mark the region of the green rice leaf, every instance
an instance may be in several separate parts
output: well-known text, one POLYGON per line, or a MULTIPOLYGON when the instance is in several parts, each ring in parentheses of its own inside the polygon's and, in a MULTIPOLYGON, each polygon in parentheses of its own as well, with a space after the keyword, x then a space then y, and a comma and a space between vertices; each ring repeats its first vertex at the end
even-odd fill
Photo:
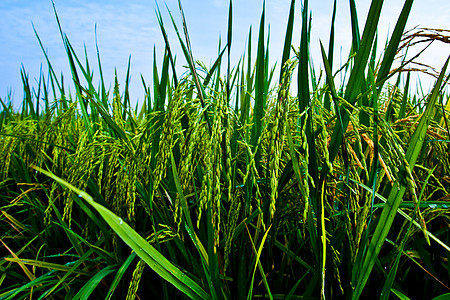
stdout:
POLYGON ((285 70, 285 64, 289 58, 290 56, 292 44, 293 27, 294 23, 295 13, 295 0, 291 0, 288 21, 287 25, 285 38, 283 51, 281 64, 280 75, 280 85, 282 80, 285 70))
POLYGON ((262 238, 261 243, 259 246, 257 252, 255 246, 247 226, 247 231, 249 235, 250 240, 252 244, 253 251, 256 252, 256 259, 255 264, 253 270, 251 283, 247 298, 248 300, 252 299, 253 293, 253 288, 256 270, 258 266, 259 267, 261 272, 261 275, 265 283, 265 286, 269 295, 269 299, 273 299, 269 288, 267 284, 267 280, 265 274, 262 269, 260 258, 262 251, 264 245, 272 225, 269 226, 269 227, 262 238))
POLYGON ((37 167, 33 168, 53 179, 66 188, 74 192, 94 207, 122 240, 142 259, 159 275, 164 279, 172 284, 182 292, 193 299, 210 299, 210 297, 198 284, 168 260, 133 229, 119 217, 103 206, 95 202, 91 196, 85 192, 78 189, 64 180, 49 172, 37 167))
MULTIPOLYGON (((71 267, 63 276, 59 277, 59 281, 54 284, 52 288, 50 290, 46 291, 45 296, 47 296, 51 294, 61 285, 62 285, 71 274, 76 272, 77 268, 79 268, 94 252, 94 250, 95 249, 91 248, 83 254, 71 267)), ((68 233, 68 235, 70 239, 70 235, 68 233)))
MULTIPOLYGON (((405 219, 410 222, 418 228, 420 229, 421 225, 415 220, 401 209, 399 208, 401 207, 414 208, 414 204, 410 202, 408 203, 403 202, 397 210, 397 213, 405 219)), ((450 246, 447 245, 442 241, 434 235, 431 232, 427 231, 427 235, 447 251, 450 252, 450 246)), ((349 179, 354 183, 372 194, 373 189, 353 179, 349 179)), ((435 203, 433 202, 428 204, 422 203, 423 207, 427 207, 431 205, 443 205, 442 208, 447 208, 447 204, 437 202, 435 203)), ((387 199, 378 193, 375 193, 375 197, 381 200, 385 203, 388 201, 387 199)), ((377 204, 377 207, 385 207, 385 204, 377 204)))
POLYGON ((175 61, 172 55, 171 49, 167 33, 165 29, 162 17, 157 2, 156 3, 157 8, 156 10, 156 14, 162 35, 166 46, 167 54, 171 63, 173 76, 174 84, 175 89, 178 85, 178 81, 176 73, 175 65, 175 61))
MULTIPOLYGON (((263 9, 260 21, 259 35, 258 40, 257 56, 256 60, 255 87, 255 102, 253 110, 253 124, 251 138, 251 145, 256 148, 256 146, 262 131, 263 123, 264 112, 266 104, 265 81, 266 76, 265 72, 266 68, 265 53, 265 0, 263 3, 263 9)), ((258 169, 259 167, 259 162, 260 152, 259 147, 255 157, 255 162, 258 169)))
MULTIPOLYGON (((42 261, 34 260, 30 259, 12 258, 5 257, 4 259, 11 262, 24 264, 25 265, 30 265, 36 267, 66 272, 70 271, 73 268, 66 265, 64 265, 42 261)), ((73 273, 85 275, 88 275, 89 273, 85 271, 81 271, 73 270, 73 273)))
POLYGON ((356 53, 357 52, 360 45, 360 35, 358 19, 357 13, 356 2, 355 0, 351 0, 349 1, 350 5, 351 26, 352 32, 352 53, 356 53))
POLYGON ((111 284, 107 294, 105 298, 105 300, 109 300, 112 298, 115 291, 120 281, 130 265, 136 256, 136 252, 132 252, 119 268, 111 284))
POLYGON ((3 294, 0 294, 0 297, 2 297, 2 299, 9 300, 17 299, 17 295, 23 291, 25 291, 28 289, 36 287, 43 284, 49 280, 54 275, 49 272, 31 281, 26 283, 19 287, 3 294))
MULTIPOLYGON (((383 0, 374 0, 371 4, 365 26, 360 46, 356 54, 354 61, 354 65, 351 71, 349 80, 345 89, 344 99, 352 105, 356 102, 358 93, 360 92, 361 84, 362 83, 361 78, 364 78, 364 71, 365 71, 374 40, 381 11, 383 0)), ((346 129, 349 122, 349 117, 345 111, 346 110, 341 110, 340 114, 342 115, 343 126, 336 126, 333 131, 329 147, 329 161, 332 163, 338 152, 343 139, 344 130, 346 129)), ((329 168, 326 162, 322 166, 322 176, 329 172, 329 168)))
MULTIPOLYGON (((331 75, 332 65, 333 67, 334 46, 335 24, 336 14, 337 4, 337 0, 334 0, 333 10, 331 24, 328 53, 328 60, 330 68, 330 73, 331 75)), ((325 108, 330 111, 331 109, 331 104, 330 97, 328 93, 326 93, 324 97, 324 108, 325 108)), ((326 85, 330 87, 330 77, 327 76, 326 85)), ((321 46, 323 48, 322 43, 321 46)))
POLYGON ((411 299, 404 294, 398 290, 393 288, 392 287, 391 292, 395 295, 401 300, 409 300, 411 299))
MULTIPOLYGON (((390 230, 392 224, 396 215, 397 210, 401 203, 404 194, 406 190, 406 186, 396 181, 390 193, 385 206, 378 220, 377 226, 371 240, 366 254, 363 258, 363 262, 360 269, 359 264, 355 264, 353 270, 353 283, 356 288, 353 295, 353 299, 359 298, 371 272, 383 244, 390 230)), ((434 113, 434 108, 450 57, 449 57, 446 62, 434 87, 433 92, 429 99, 426 109, 421 116, 420 121, 410 141, 405 157, 406 168, 412 170, 421 151, 428 126, 434 113)), ((403 176, 410 176, 404 173, 403 176)), ((359 251, 363 251, 362 247, 359 251)))
MULTIPOLYGON (((404 31, 413 2, 413 0, 406 0, 400 15, 398 19, 392 35, 387 48, 384 55, 377 77, 377 84, 386 77, 388 76, 390 69, 391 71, 392 64, 395 58, 396 53, 404 31)), ((378 89, 381 90, 382 86, 378 86, 378 89)))
POLYGON ((227 69, 226 90, 226 104, 228 107, 230 100, 230 64, 231 60, 230 57, 231 53, 232 37, 232 0, 230 0, 229 3, 228 21, 227 40, 227 52, 228 56, 227 63, 227 69))
POLYGON ((115 271, 112 265, 110 265, 95 274, 79 291, 73 298, 73 300, 79 300, 77 299, 85 300, 89 299, 90 296, 94 290, 103 279, 110 274, 115 271))
MULTIPOLYGON (((298 93, 299 109, 301 113, 306 110, 310 103, 309 77, 309 73, 308 69, 309 63, 309 55, 308 50, 309 46, 308 39, 308 0, 304 0, 304 5, 302 9, 302 25, 300 45, 299 55, 298 84, 298 93)), ((301 124, 304 122, 302 120, 301 124)))
POLYGON ((445 293, 447 294, 443 294, 436 297, 431 300, 445 300, 450 298, 450 293, 445 293))

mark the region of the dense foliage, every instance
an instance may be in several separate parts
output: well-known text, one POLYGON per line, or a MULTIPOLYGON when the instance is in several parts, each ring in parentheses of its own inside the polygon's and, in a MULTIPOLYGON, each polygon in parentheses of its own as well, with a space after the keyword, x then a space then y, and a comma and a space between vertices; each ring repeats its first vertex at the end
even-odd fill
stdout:
POLYGON ((56 76, 48 59, 49 76, 41 78, 37 88, 31 87, 23 70, 24 99, 20 110, 15 110, 9 101, 1 100, 0 127, 0 230, 1 234, 0 299, 136 299, 171 299, 188 297, 198 299, 290 298, 294 299, 357 298, 429 298, 449 293, 450 257, 449 205, 450 201, 449 98, 444 91, 446 83, 446 64, 429 95, 409 94, 409 74, 402 73, 408 62, 403 60, 400 69, 391 70, 402 36, 412 2, 407 0, 388 44, 377 65, 376 29, 383 1, 373 0, 361 39, 357 24, 356 11, 352 10, 353 47, 347 62, 337 73, 332 70, 334 25, 333 17, 328 54, 322 49, 322 75, 317 77, 310 60, 308 34, 310 27, 307 0, 303 2, 301 45, 292 47, 295 1, 292 0, 279 78, 268 65, 264 10, 261 17, 256 62, 251 59, 251 47, 234 68, 230 67, 232 5, 230 0, 228 42, 210 68, 195 62, 190 49, 188 31, 177 32, 189 70, 183 77, 177 77, 173 56, 161 15, 157 14, 166 45, 161 69, 155 58, 152 87, 143 82, 146 98, 141 106, 132 108, 128 92, 128 76, 122 91, 116 78, 113 91, 106 90, 99 61, 100 84, 96 87, 88 60, 80 61, 66 36, 61 34, 72 72, 73 94, 68 93, 63 81, 56 76), (345 81, 336 86, 335 77, 342 74, 345 81), (396 84, 387 84, 387 79, 398 77, 396 84))

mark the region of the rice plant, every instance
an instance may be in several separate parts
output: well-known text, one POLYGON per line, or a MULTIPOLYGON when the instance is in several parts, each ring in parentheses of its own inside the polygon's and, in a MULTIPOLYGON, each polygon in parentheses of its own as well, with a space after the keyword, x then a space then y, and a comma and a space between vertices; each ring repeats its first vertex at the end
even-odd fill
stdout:
POLYGON ((37 87, 31 87, 23 69, 24 98, 20 110, 12 106, 11 99, 1 99, 0 128, 0 216, 2 257, 0 261, 0 299, 144 299, 259 299, 353 299, 428 298, 443 299, 450 296, 450 213, 450 135, 449 124, 450 100, 445 88, 448 83, 447 61, 437 75, 434 88, 426 95, 410 94, 410 61, 401 55, 401 68, 392 68, 399 50, 414 46, 410 35, 403 33, 413 0, 406 0, 383 54, 378 54, 376 32, 383 1, 372 1, 363 32, 359 32, 354 0, 350 0, 353 44, 346 63, 338 70, 333 70, 334 36, 334 11, 327 52, 322 44, 321 70, 313 69, 309 52, 310 13, 307 0, 302 1, 301 24, 295 23, 295 0, 291 1, 279 76, 269 64, 264 3, 258 33, 257 56, 252 60, 251 29, 248 48, 236 66, 230 66, 233 26, 230 0, 227 42, 210 68, 194 60, 182 4, 178 1, 182 24, 163 19, 158 8, 157 17, 166 47, 162 61, 153 60, 153 84, 143 81, 146 102, 133 109, 128 92, 130 65, 123 90, 116 75, 113 90, 106 90, 98 55, 99 82, 94 82, 90 62, 77 56, 54 11, 72 73, 70 85, 57 76, 38 36, 49 67, 49 74, 40 78, 37 87), (180 43, 189 71, 179 76, 171 44, 180 43), (300 44, 292 42, 293 26, 301 26, 300 44), (166 26, 174 26, 176 37, 168 36, 166 26), (342 73, 344 82, 336 82, 342 73))

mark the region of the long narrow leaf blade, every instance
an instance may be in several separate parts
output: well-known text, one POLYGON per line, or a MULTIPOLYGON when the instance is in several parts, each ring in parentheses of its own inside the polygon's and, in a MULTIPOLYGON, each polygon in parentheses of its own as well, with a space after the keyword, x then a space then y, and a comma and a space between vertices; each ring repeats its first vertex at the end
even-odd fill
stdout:
MULTIPOLYGON (((403 196, 406 190, 406 186, 396 182, 389 195, 388 199, 379 219, 378 223, 368 248, 367 254, 364 258, 362 266, 360 270, 355 264, 354 275, 358 274, 354 279, 355 291, 353 295, 353 299, 358 299, 368 279, 383 244, 389 232, 398 208, 402 201, 403 196)), ((428 126, 431 120, 435 105, 450 57, 449 57, 446 62, 436 83, 426 108, 412 137, 406 154, 405 159, 411 170, 412 170, 421 151, 428 126)))
POLYGON ((97 210, 104 219, 126 244, 128 244, 138 256, 142 259, 160 276, 172 284, 182 292, 193 299, 210 299, 210 296, 193 280, 168 260, 132 228, 120 218, 108 209, 101 205, 95 202, 91 196, 85 192, 78 189, 62 179, 51 173, 37 167, 35 169, 53 179, 66 188, 74 192, 84 199, 97 210))

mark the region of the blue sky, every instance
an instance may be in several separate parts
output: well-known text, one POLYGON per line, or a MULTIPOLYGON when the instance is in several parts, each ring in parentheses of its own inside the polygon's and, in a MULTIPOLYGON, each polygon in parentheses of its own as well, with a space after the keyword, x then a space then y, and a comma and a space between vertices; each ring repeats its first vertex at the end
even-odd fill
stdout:
MULTIPOLYGON (((133 0, 125 1, 121 0, 97 1, 54 0, 63 29, 80 57, 84 56, 85 45, 93 68, 96 62, 95 33, 96 26, 103 70, 107 82, 113 82, 115 67, 123 87, 128 59, 131 54, 131 99, 142 101, 144 94, 140 78, 141 73, 149 84, 151 80, 153 50, 155 46, 159 65, 163 52, 163 42, 155 14, 155 1, 133 0)), ((33 23, 57 73, 63 72, 68 83, 70 75, 67 59, 64 51, 50 0, 1 0, 0 5, 0 69, 0 96, 3 100, 11 92, 16 106, 21 102, 22 96, 20 69, 22 63, 30 77, 30 83, 34 86, 42 63, 44 73, 47 69, 44 57, 32 28, 33 23)), ((219 36, 222 36, 222 46, 226 39, 228 7, 228 0, 196 1, 184 0, 183 5, 191 38, 194 58, 202 61, 209 66, 217 54, 219 36)), ((253 25, 253 45, 255 45, 263 1, 249 0, 234 0, 233 5, 233 34, 232 59, 236 63, 246 46, 249 27, 253 25)), ((415 0, 407 27, 408 30, 415 26, 450 29, 450 0, 415 0)), ((266 3, 267 23, 271 25, 270 48, 271 65, 275 63, 281 56, 290 1, 286 0, 267 0, 266 3)), ((328 40, 333 2, 332 0, 321 0, 310 3, 313 19, 311 45, 311 50, 317 70, 321 69, 319 51, 319 39, 328 46, 328 40)), ((336 48, 335 62, 339 64, 340 50, 343 58, 347 57, 351 39, 348 1, 338 1, 338 7, 336 25, 336 48)), ((392 31, 403 4, 402 0, 385 0, 379 28, 380 45, 384 42, 388 35, 392 31)), ((419 60, 440 69, 450 52, 450 44, 435 44, 419 60)), ((179 71, 185 64, 163 2, 158 0, 162 12, 171 43, 177 55, 179 71)), ((359 0, 357 4, 361 32, 370 3, 369 0, 359 0)), ((294 43, 298 45, 299 41, 301 1, 297 1, 294 43)), ((180 20, 176 0, 167 0, 166 3, 172 12, 176 20, 180 20)), ((427 90, 433 79, 428 76, 422 76, 422 82, 427 90)))

